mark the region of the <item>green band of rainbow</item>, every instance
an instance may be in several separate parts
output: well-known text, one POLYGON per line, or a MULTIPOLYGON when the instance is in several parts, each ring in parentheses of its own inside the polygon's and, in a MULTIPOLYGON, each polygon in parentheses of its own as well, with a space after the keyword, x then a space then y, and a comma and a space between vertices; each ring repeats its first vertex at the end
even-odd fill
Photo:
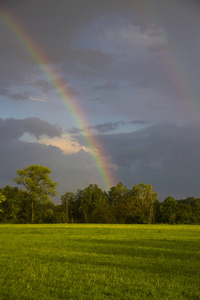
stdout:
MULTIPOLYGON (((23 45, 32 57, 39 65, 48 79, 59 95, 62 101, 72 116, 76 123, 79 128, 87 128, 89 124, 88 124, 84 113, 76 103, 70 94, 66 87, 66 83, 62 80, 57 72, 50 67, 50 61, 47 56, 41 48, 27 32, 22 24, 11 11, 2 6, 0 8, 0 16, 3 21, 6 25, 13 33, 23 45)), ((113 175, 110 170, 106 165, 105 160, 105 156, 102 149, 99 149, 99 143, 96 136, 89 134, 85 129, 84 134, 84 138, 87 145, 92 151, 93 158, 103 183, 105 189, 107 190, 114 185, 115 181, 113 175)))

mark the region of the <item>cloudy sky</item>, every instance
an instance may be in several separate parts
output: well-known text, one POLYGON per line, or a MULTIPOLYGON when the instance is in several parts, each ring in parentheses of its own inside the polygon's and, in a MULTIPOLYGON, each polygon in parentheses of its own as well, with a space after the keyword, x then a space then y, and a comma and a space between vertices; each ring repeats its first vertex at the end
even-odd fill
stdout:
POLYGON ((97 183, 103 190, 121 182, 129 188, 136 184, 143 182, 151 184, 161 200, 170 195, 177 199, 193 196, 200 198, 200 55, 200 3, 196 0, 73 0, 29 0, 1 0, 0 5, 0 152, 0 186, 13 185, 12 178, 16 176, 16 170, 35 164, 45 165, 52 170, 52 178, 59 183, 57 204, 61 195, 67 191, 74 192, 87 186, 91 183, 97 183))

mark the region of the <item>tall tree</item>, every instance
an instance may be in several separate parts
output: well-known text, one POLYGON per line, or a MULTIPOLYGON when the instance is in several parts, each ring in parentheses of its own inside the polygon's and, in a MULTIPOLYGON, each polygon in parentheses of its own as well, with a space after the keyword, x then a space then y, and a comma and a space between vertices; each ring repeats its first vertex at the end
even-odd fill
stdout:
POLYGON ((93 218, 92 213, 95 207, 97 201, 103 196, 103 192, 102 191, 98 186, 97 184, 91 184, 83 190, 81 191, 79 191, 79 196, 81 201, 79 209, 83 214, 85 224, 86 223, 88 223, 94 221, 93 218))
POLYGON ((131 217, 132 219, 133 202, 133 198, 130 193, 130 192, 126 186, 125 186, 120 182, 116 187, 112 187, 109 192, 109 199, 113 213, 118 223, 130 223, 131 217))
POLYGON ((74 219, 74 210, 76 209, 75 206, 75 194, 70 192, 66 192, 65 194, 61 196, 61 198, 62 208, 66 215, 66 222, 69 223, 69 222, 73 223, 74 219))
POLYGON ((11 187, 7 185, 7 186, 2 189, 3 195, 4 195, 6 199, 4 203, 3 204, 4 220, 8 222, 15 222, 18 214, 21 208, 20 205, 22 201, 24 191, 20 190, 16 187, 11 187))
POLYGON ((50 177, 49 175, 52 171, 50 169, 44 166, 36 165, 32 165, 28 167, 17 171, 18 176, 17 177, 13 179, 16 183, 23 186, 27 191, 29 195, 31 203, 31 223, 35 222, 34 221, 34 209, 37 202, 45 202, 43 203, 50 201, 49 195, 50 196, 55 196, 56 192, 55 188, 57 185, 57 183, 53 182, 50 177))
POLYGON ((135 205, 140 209, 142 218, 144 223, 155 223, 154 207, 153 203, 157 200, 158 194, 153 191, 152 185, 148 185, 144 183, 143 183, 133 186, 132 192, 135 199, 135 205))
POLYGON ((169 196, 164 200, 161 207, 162 215, 162 222, 165 223, 175 224, 176 223, 177 205, 178 204, 176 200, 173 197, 169 196))
POLYGON ((116 220, 112 212, 108 197, 106 194, 107 193, 102 193, 98 198, 95 203, 95 205, 94 209, 92 213, 92 218, 94 222, 103 223, 116 223, 116 220))
MULTIPOLYGON (((4 194, 0 192, 0 205, 4 200, 5 202, 6 198, 4 194)), ((4 210, 0 209, 0 213, 1 212, 4 210)))

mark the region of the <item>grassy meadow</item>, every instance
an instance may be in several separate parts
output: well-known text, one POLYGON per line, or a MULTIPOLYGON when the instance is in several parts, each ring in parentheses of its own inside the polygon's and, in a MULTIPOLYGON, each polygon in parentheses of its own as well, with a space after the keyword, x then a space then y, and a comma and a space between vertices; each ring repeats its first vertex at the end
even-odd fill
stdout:
POLYGON ((14 300, 37 299, 41 300, 74 299, 83 299, 87 300, 106 299, 200 299, 200 226, 191 225, 107 225, 73 224, 37 225, 7 225, 0 225, 0 300, 14 300))

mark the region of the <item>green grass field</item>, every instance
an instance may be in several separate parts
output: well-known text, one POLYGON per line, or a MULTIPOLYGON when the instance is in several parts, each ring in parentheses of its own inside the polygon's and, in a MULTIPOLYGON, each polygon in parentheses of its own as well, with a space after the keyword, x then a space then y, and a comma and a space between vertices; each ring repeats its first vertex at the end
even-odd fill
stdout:
POLYGON ((57 224, 55 225, 0 225, 0 300, 52 299, 135 299, 200 299, 200 226, 164 225, 115 225, 57 224))

